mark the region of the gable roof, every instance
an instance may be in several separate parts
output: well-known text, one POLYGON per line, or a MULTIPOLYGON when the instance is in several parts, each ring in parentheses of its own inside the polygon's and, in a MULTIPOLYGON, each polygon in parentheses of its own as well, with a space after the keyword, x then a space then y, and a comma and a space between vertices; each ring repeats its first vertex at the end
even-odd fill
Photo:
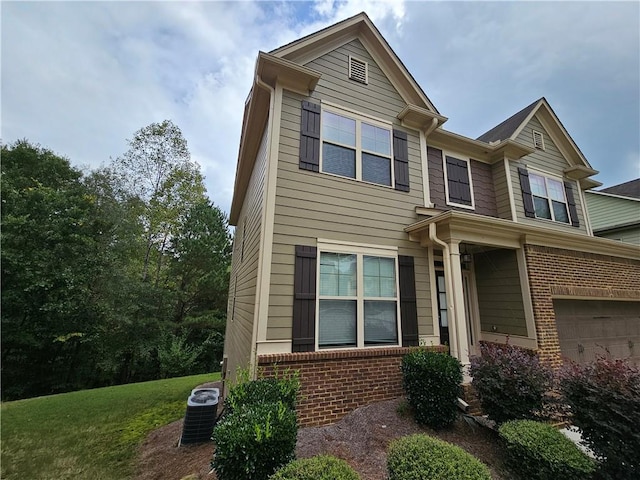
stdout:
POLYGON ((477 140, 482 141, 487 143, 509 139, 513 139, 513 135, 535 107, 541 99, 539 99, 510 117, 501 123, 477 138, 477 140))
POLYGON ((305 64, 356 38, 360 40, 407 104, 418 106, 439 115, 438 111, 411 74, 366 14, 362 12, 358 14, 287 44, 268 53, 274 56, 286 59, 299 64, 305 64))
POLYGON ((599 190, 598 192, 607 193, 631 198, 640 199, 640 178, 633 180, 599 190))

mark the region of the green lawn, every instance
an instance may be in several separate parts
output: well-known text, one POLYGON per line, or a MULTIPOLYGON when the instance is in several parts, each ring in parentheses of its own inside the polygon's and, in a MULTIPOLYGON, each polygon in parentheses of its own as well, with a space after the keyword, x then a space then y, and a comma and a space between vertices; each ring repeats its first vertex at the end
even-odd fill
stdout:
POLYGON ((137 446, 149 431, 178 419, 185 414, 186 400, 192 388, 202 383, 220 379, 220 373, 170 379, 82 391, 4 403, 1 407, 1 478, 6 480, 41 479, 109 479, 120 480, 131 477, 133 460, 137 446))

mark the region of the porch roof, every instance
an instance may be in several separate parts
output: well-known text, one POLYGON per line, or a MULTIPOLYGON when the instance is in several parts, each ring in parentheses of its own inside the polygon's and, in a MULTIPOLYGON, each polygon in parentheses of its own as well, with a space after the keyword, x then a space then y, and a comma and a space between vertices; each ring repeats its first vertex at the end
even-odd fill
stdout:
POLYGON ((506 248, 521 248, 522 245, 529 244, 560 248, 631 259, 640 260, 640 249, 636 246, 613 240, 549 228, 544 225, 535 225, 520 223, 508 220, 464 212, 450 210, 418 221, 404 228, 411 240, 418 241, 425 246, 430 245, 429 225, 436 224, 436 238, 448 243, 465 243, 506 248))

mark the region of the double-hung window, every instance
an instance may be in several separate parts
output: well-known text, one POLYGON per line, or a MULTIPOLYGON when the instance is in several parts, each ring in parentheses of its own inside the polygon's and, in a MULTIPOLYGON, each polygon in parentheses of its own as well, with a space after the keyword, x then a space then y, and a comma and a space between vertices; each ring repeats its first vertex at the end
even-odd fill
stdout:
POLYGON ((558 180, 541 175, 529 172, 529 179, 535 212, 536 217, 564 223, 570 223, 567 201, 563 182, 558 180))
POLYGON ((318 334, 318 348, 360 347, 399 344, 399 310, 397 276, 397 257, 384 252, 367 251, 365 248, 361 253, 330 251, 320 251, 319 258, 318 334))
POLYGON ((322 116, 322 171, 324 172, 386 186, 392 186, 393 171, 392 152, 392 127, 383 123, 335 110, 328 110, 323 107, 322 116))

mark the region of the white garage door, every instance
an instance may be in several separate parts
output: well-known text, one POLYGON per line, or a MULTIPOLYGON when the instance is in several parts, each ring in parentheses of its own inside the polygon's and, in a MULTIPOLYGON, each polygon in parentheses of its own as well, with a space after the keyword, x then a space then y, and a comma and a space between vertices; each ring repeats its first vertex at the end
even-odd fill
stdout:
POLYGON ((640 365, 640 302, 611 301, 607 300, 554 300, 557 327, 562 355, 576 362, 581 363, 592 361, 598 356, 609 354, 612 358, 630 358, 636 365, 640 365))

